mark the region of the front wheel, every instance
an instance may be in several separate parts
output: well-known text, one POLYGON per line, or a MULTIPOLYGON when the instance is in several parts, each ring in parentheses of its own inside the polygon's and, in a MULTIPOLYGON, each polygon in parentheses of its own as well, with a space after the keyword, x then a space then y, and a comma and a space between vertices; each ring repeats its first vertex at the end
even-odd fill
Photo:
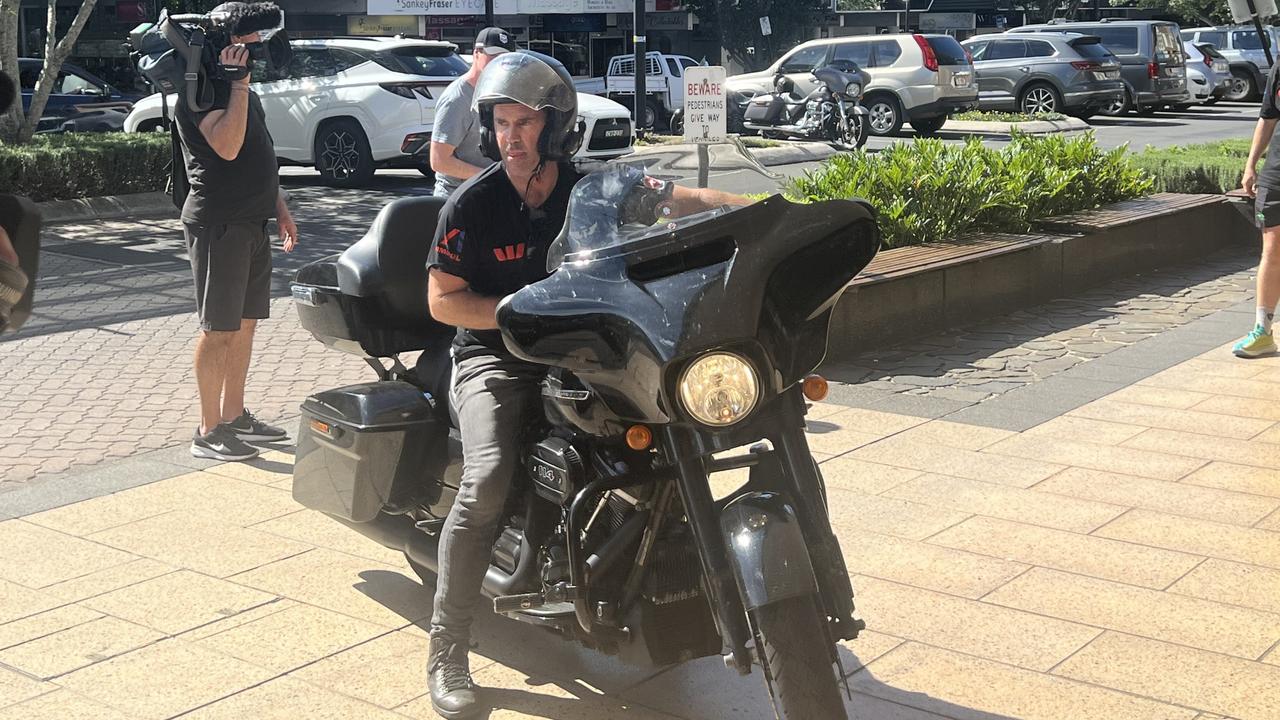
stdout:
POLYGON ((843 705, 832 660, 832 650, 824 620, 819 613, 815 596, 802 596, 784 599, 761 607, 753 612, 761 657, 772 680, 772 689, 777 708, 783 720, 809 720, 814 719, 847 720, 847 714, 843 705))
POLYGON ((936 133, 943 127, 947 120, 946 115, 927 118, 915 119, 909 121, 911 126, 919 136, 930 136, 936 133))
POLYGON ((374 175, 375 168, 367 138, 357 122, 347 119, 340 119, 327 124, 317 133, 314 144, 315 164, 316 168, 327 183, 340 187, 359 187, 368 183, 374 175))
POLYGON ((866 143, 869 133, 867 116, 854 113, 848 115, 845 119, 837 121, 834 129, 834 136, 830 143, 835 149, 845 151, 852 151, 862 147, 866 143))

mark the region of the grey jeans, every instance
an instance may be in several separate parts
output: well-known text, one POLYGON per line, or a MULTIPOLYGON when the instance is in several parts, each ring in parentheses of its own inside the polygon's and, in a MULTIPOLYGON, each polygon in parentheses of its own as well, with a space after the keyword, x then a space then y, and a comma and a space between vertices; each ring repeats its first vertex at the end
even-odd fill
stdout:
POLYGON ((431 631, 433 637, 445 636, 455 641, 468 641, 474 609, 480 599, 482 582, 488 566, 499 521, 514 477, 520 471, 522 434, 530 416, 540 407, 540 384, 546 373, 546 367, 494 354, 480 354, 455 360, 452 390, 463 448, 463 470, 458 494, 442 528, 439 546, 439 567, 431 631))

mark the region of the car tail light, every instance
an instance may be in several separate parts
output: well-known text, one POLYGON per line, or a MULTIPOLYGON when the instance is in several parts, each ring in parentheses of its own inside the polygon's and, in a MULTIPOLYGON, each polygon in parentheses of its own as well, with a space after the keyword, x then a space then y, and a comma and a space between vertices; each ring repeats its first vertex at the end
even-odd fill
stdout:
POLYGON ((423 82, 402 82, 400 83, 381 83, 380 87, 388 91, 407 99, 414 99, 415 93, 422 98, 429 99, 433 98, 429 88, 431 84, 423 82))
POLYGON ((1096 71, 1101 70, 1102 67, 1100 63, 1089 61, 1072 61, 1070 64, 1076 69, 1084 71, 1096 71))
POLYGON ((1206 53, 1202 53, 1203 57, 1203 62, 1207 67, 1212 68, 1213 66, 1213 59, 1210 55, 1206 53))
POLYGON ((939 67, 938 58, 932 47, 923 35, 912 35, 922 51, 924 58, 924 64, 926 68, 931 71, 938 71, 939 67))
POLYGON ((1159 68, 1156 62, 1150 62, 1147 67, 1148 71, 1149 79, 1157 79, 1159 76, 1159 68))

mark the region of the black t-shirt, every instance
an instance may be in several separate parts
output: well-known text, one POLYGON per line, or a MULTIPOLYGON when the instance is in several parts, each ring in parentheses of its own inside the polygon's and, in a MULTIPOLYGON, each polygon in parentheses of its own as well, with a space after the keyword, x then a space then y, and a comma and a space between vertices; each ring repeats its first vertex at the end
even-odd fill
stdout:
MULTIPOLYGON (((427 264, 467 281, 471 291, 484 296, 504 297, 530 284, 546 278, 546 251, 564 226, 571 190, 582 176, 568 163, 559 164, 557 183, 540 208, 528 208, 499 162, 470 178, 451 196, 442 211, 427 264)), ((454 343, 459 355, 482 348, 503 354, 507 353, 498 330, 470 330, 460 327, 454 343)))
POLYGON ((214 82, 215 98, 211 110, 199 113, 192 112, 183 98, 178 100, 175 116, 183 150, 190 190, 181 213, 182 221, 195 224, 212 225, 268 219, 275 216, 279 184, 278 169, 273 142, 265 123, 265 112, 259 99, 251 90, 248 94, 248 108, 245 137, 241 148, 235 159, 228 161, 218 156, 199 129, 199 122, 211 111, 228 107, 231 90, 228 82, 214 82))
MULTIPOLYGON (((1274 190, 1280 188, 1280 125, 1278 125, 1276 134, 1272 138, 1263 168, 1258 178, 1258 186, 1274 190)), ((1261 100, 1260 117, 1264 119, 1276 119, 1280 117, 1280 62, 1271 68, 1261 100)))

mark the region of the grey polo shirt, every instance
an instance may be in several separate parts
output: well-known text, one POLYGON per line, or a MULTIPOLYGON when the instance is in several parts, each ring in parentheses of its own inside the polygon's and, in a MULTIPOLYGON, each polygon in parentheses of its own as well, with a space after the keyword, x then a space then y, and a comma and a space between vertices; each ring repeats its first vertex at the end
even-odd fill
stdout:
MULTIPOLYGON (((472 107, 475 89, 464 77, 460 77, 451 83, 437 99, 432 141, 455 146, 454 154, 458 159, 481 168, 486 168, 494 162, 483 155, 480 149, 480 126, 478 114, 473 111, 472 107)), ((437 172, 434 195, 447 197, 465 180, 437 172)))

